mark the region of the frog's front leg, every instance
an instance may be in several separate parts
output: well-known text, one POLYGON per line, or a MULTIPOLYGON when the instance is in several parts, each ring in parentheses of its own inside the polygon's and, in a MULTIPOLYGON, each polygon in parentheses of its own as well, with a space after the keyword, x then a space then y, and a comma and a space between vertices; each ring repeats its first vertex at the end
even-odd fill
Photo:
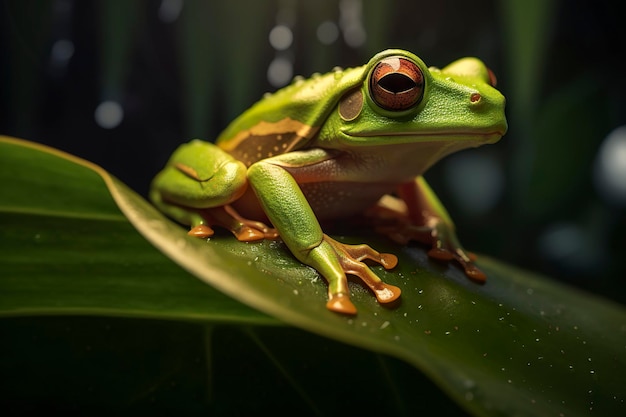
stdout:
POLYGON ((212 225, 229 229, 240 241, 250 241, 277 237, 276 230, 268 227, 262 223, 246 219, 240 216, 229 204, 239 198, 247 189, 247 177, 245 165, 211 143, 195 140, 178 147, 162 171, 156 176, 151 185, 150 198, 159 209, 178 221, 191 226, 190 235, 203 238, 213 235, 212 225))
POLYGON ((421 175, 413 182, 402 184, 398 190, 401 201, 395 201, 386 196, 387 200, 381 200, 375 210, 375 216, 379 222, 378 230, 386 234, 398 243, 405 244, 412 239, 432 246, 427 254, 432 258, 445 261, 454 260, 460 264, 469 278, 478 282, 486 281, 486 276, 474 263, 476 256, 462 247, 457 238, 454 225, 447 211, 421 175))
POLYGON ((308 174, 315 163, 328 157, 324 150, 313 149, 287 154, 257 162, 248 169, 248 178, 266 214, 294 256, 304 263, 316 269, 328 282, 329 299, 326 305, 329 310, 346 314, 356 314, 356 309, 350 298, 346 274, 357 276, 372 290, 380 303, 389 303, 397 299, 402 291, 396 287, 385 283, 362 261, 369 259, 380 264, 387 269, 392 268, 397 264, 397 258, 393 255, 380 253, 366 245, 347 245, 339 242, 324 234, 315 215, 293 175, 301 168, 308 174), (291 163, 296 161, 300 164, 296 167, 291 163))

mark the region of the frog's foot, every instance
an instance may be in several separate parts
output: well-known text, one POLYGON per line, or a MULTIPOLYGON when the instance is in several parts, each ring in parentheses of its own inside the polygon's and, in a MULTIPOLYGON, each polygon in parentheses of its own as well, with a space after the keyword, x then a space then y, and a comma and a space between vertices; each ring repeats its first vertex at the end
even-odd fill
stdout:
POLYGON ((417 241, 432 246, 428 253, 429 257, 441 261, 456 261, 464 270, 467 277, 476 282, 483 283, 486 281, 486 274, 475 265, 476 255, 464 249, 460 244, 453 231, 440 219, 436 217, 432 217, 425 226, 419 226, 406 222, 398 222, 393 225, 387 224, 383 226, 377 227, 377 231, 385 234, 397 243, 404 245, 411 241, 417 241))
POLYGON ((235 209, 228 205, 225 206, 201 210, 200 209, 199 214, 200 221, 187 233, 192 236, 202 238, 207 238, 213 235, 214 231, 210 226, 221 226, 231 231, 239 241, 249 242, 267 239, 274 239, 278 238, 278 233, 276 229, 268 227, 264 223, 247 219, 238 214, 235 209))
POLYGON ((330 245, 336 255, 340 267, 344 274, 336 280, 329 279, 329 299, 326 305, 329 310, 345 314, 356 314, 356 308, 350 301, 345 274, 356 276, 373 291, 379 303, 384 304, 394 302, 401 294, 401 290, 397 287, 383 282, 363 261, 369 259, 381 265, 386 269, 394 268, 397 264, 397 258, 394 254, 381 253, 364 244, 358 245, 350 245, 344 244, 324 235, 324 242, 330 245))
POLYGON ((474 263, 477 255, 462 248, 455 237, 445 238, 445 233, 441 233, 436 227, 430 230, 430 239, 432 243, 432 248, 428 251, 428 255, 432 258, 443 261, 456 261, 464 270, 467 277, 476 282, 483 283, 487 280, 486 274, 477 267, 474 263))
POLYGON ((404 207, 393 207, 386 202, 386 206, 378 206, 368 212, 368 216, 374 219, 375 227, 378 232, 386 235, 397 243, 405 245, 412 241, 416 241, 432 246, 428 253, 429 257, 442 261, 456 261, 464 270, 467 277, 482 284, 486 281, 486 274, 475 265, 476 255, 463 249, 455 235, 454 230, 439 217, 432 216, 427 219, 425 225, 415 225, 409 218, 404 207))

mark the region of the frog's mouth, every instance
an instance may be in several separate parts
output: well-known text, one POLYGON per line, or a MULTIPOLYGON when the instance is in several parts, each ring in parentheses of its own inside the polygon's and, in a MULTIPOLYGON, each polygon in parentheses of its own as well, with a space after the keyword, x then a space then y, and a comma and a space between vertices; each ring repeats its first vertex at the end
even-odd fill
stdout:
POLYGON ((461 147, 473 147, 485 144, 492 144, 497 142, 506 132, 506 126, 482 131, 453 130, 430 132, 427 131, 418 133, 414 132, 351 132, 343 131, 342 133, 346 141, 354 145, 371 145, 374 141, 378 145, 386 145, 428 142, 444 142, 457 141, 466 144, 461 147))

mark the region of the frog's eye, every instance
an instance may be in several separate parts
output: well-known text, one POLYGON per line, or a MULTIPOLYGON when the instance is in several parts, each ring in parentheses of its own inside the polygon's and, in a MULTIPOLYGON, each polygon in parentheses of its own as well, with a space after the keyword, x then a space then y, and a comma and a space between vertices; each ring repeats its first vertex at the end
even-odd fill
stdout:
POLYGON ((377 105, 386 110, 397 111, 401 111, 410 109, 418 104, 422 100, 424 89, 424 77, 422 71, 418 65, 411 60, 401 57, 394 56, 383 59, 374 67, 370 77, 370 93, 371 97, 377 105))

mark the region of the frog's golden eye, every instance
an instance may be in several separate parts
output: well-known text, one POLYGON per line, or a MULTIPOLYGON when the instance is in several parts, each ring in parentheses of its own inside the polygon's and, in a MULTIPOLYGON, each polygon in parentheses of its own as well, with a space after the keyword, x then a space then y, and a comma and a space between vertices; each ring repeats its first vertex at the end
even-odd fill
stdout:
POLYGON ((374 102, 383 109, 393 111, 402 111, 410 109, 415 106, 421 101, 424 91, 424 76, 419 66, 411 60, 402 57, 395 56, 382 59, 374 68, 370 76, 370 95, 374 102))

